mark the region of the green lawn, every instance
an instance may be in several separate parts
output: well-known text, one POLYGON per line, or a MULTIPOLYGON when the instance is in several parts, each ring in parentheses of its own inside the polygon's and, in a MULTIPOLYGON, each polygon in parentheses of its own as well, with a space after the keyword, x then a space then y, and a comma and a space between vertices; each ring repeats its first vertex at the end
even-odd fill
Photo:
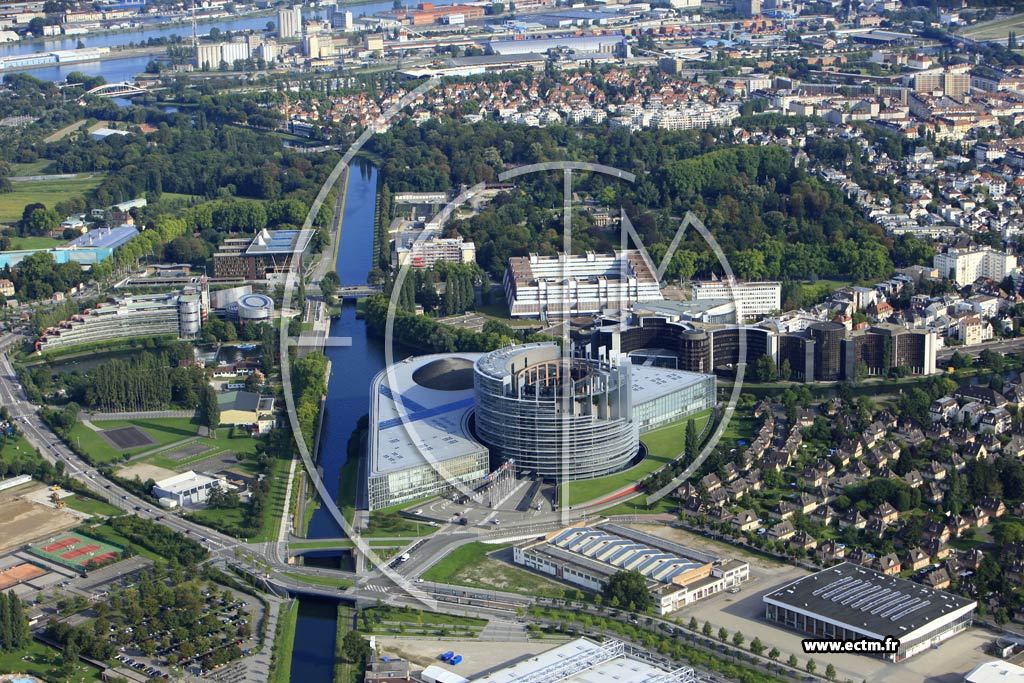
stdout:
POLYGON ((229 436, 231 429, 222 427, 215 431, 214 437, 206 437, 196 440, 208 446, 207 450, 189 458, 177 461, 170 459, 160 452, 144 459, 144 462, 169 469, 180 470, 187 467, 192 463, 199 462, 222 452, 231 452, 246 455, 255 453, 259 442, 240 429, 235 429, 235 436, 229 436))
POLYGON ((291 675, 291 666, 294 644, 298 612, 298 600, 293 600, 290 606, 280 612, 277 633, 275 634, 274 661, 271 676, 272 683, 290 683, 291 675))
POLYGON ((81 662, 76 663, 74 670, 68 676, 61 666, 61 654, 56 650, 48 647, 34 640, 26 649, 10 652, 0 652, 0 672, 30 674, 50 683, 85 683, 101 680, 100 671, 81 662))
POLYGON ((105 502, 80 495, 76 495, 62 499, 69 508, 95 516, 114 516, 122 513, 119 509, 105 502))
MULTIPOLYGON (((255 542, 265 542, 277 540, 285 504, 285 494, 287 485, 288 461, 274 460, 272 464, 271 486, 266 505, 262 508, 260 530, 257 535, 245 540, 255 542)), ((187 516, 198 522, 226 532, 235 534, 242 529, 246 511, 244 506, 233 508, 207 508, 193 511, 187 516)), ((241 468, 255 472, 250 462, 241 468)))
POLYGON ((297 581, 313 585, 328 587, 348 589, 353 585, 352 581, 338 577, 313 576, 299 573, 285 572, 285 576, 297 581))
POLYGON ((85 197, 98 187, 103 179, 103 173, 79 174, 75 178, 64 179, 53 179, 12 183, 12 192, 0 194, 0 222, 13 223, 21 219, 24 207, 31 203, 40 202, 51 208, 56 202, 76 196, 85 197))
MULTIPOLYGON (((649 432, 641 437, 648 450, 647 456, 638 464, 626 470, 604 477, 562 485, 559 490, 559 498, 564 505, 572 506, 587 502, 616 491, 643 479, 664 465, 674 460, 684 448, 685 433, 689 418, 665 427, 649 432)), ((693 417, 699 435, 710 417, 710 411, 705 411, 693 417)))
POLYGON ((37 236, 35 237, 11 237, 11 250, 46 249, 61 244, 66 244, 65 240, 60 240, 48 237, 37 236))
POLYGON ((557 598, 564 598, 567 590, 574 594, 574 590, 529 571, 487 556, 510 546, 494 545, 475 542, 460 547, 445 557, 422 575, 423 580, 485 589, 557 598))
POLYGON ((38 159, 37 161, 11 164, 11 176, 18 177, 47 174, 50 166, 52 165, 53 161, 49 159, 38 159))
POLYGON ((187 418, 154 418, 150 419, 130 421, 114 420, 94 421, 94 425, 103 430, 135 425, 141 428, 156 441, 157 445, 149 445, 123 451, 115 447, 105 440, 99 433, 80 423, 72 427, 69 440, 79 445, 97 464, 117 462, 123 459, 123 454, 136 455, 197 435, 198 424, 187 418))

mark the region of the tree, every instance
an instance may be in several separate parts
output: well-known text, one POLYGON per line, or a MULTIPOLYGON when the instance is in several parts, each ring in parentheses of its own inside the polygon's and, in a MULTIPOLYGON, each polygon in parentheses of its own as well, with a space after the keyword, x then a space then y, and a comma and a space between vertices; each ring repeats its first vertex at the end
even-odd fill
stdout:
POLYGON ((750 642, 750 649, 753 653, 757 655, 761 655, 765 648, 761 640, 757 636, 750 642))
POLYGON ((702 630, 702 634, 706 637, 710 638, 713 632, 713 628, 709 621, 705 621, 702 630))
POLYGON ((720 627, 718 633, 718 637, 723 643, 728 641, 728 630, 724 627, 720 627))
POLYGON ((692 459, 696 456, 698 448, 698 437, 694 420, 691 418, 687 423, 685 434, 685 452, 687 457, 692 459))
POLYGON ((834 665, 830 663, 827 665, 825 673, 826 678, 830 681, 835 681, 837 673, 834 665))
POLYGON ((795 655, 791 654, 788 659, 787 663, 790 667, 795 668, 798 666, 798 661, 795 655))
POLYGON ((612 600, 618 599, 619 604, 633 605, 637 612, 647 612, 652 605, 652 599, 646 585, 646 578, 639 571, 618 571, 610 577, 606 583, 603 593, 607 599, 612 600))
POLYGON ((733 634, 732 641, 733 645, 737 647, 741 647, 745 640, 745 636, 739 630, 733 634))
POLYGON ((806 664, 806 671, 813 674, 816 670, 817 665, 814 659, 809 659, 806 664))
POLYGON ((200 404, 199 408, 200 416, 200 422, 211 430, 215 430, 220 425, 220 410, 217 395, 212 386, 207 384, 204 388, 200 396, 200 404))
POLYGON ((767 656, 772 662, 776 661, 781 654, 777 647, 772 647, 767 656))
POLYGON ((694 616, 691 616, 690 620, 688 624, 688 629, 692 631, 697 631, 699 627, 698 622, 694 616))

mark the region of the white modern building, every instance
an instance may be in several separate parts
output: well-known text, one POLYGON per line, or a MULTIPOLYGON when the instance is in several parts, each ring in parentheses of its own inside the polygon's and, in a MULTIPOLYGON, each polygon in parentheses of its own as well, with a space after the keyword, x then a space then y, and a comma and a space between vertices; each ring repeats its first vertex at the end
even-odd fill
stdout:
MULTIPOLYGON (((670 671, 656 666, 649 656, 645 656, 618 640, 606 639, 600 643, 584 638, 579 638, 504 668, 471 679, 472 683, 592 683, 603 682, 628 683, 695 683, 697 679, 692 668, 684 667, 670 671)), ((430 666, 431 673, 424 679, 430 683, 458 683, 457 680, 436 671, 441 667, 430 666)))
POLYGON ((1006 277, 1015 273, 1018 269, 1016 256, 987 247, 975 247, 964 249, 953 248, 943 253, 937 253, 933 258, 933 265, 941 277, 952 279, 960 288, 972 284, 980 277, 989 278, 999 283, 1006 277))
POLYGON ((693 298, 697 301, 712 300, 723 300, 734 301, 740 310, 742 322, 755 321, 781 311, 781 282, 771 281, 734 282, 730 288, 727 282, 722 280, 713 280, 709 281, 699 281, 692 283, 693 298))
POLYGON ((625 250, 607 254, 586 253, 579 255, 567 255, 563 253, 550 257, 531 254, 526 257, 511 257, 504 276, 504 286, 511 317, 548 319, 609 312, 625 311, 637 302, 651 302, 663 300, 655 270, 645 256, 637 250, 625 250))
POLYGON ((636 571, 643 575, 659 615, 666 615, 694 602, 740 584, 749 578, 749 564, 735 560, 721 561, 716 557, 631 528, 615 524, 604 524, 600 526, 574 526, 547 534, 544 539, 526 542, 513 548, 513 561, 529 569, 599 593, 609 578, 620 571, 636 571))
POLYGON ((35 343, 35 350, 39 352, 102 341, 139 337, 175 336, 181 339, 194 339, 199 336, 209 309, 208 290, 204 279, 201 287, 189 287, 179 292, 144 295, 124 295, 74 315, 69 319, 45 330, 35 343))
POLYGON ((152 492, 162 506, 170 508, 197 504, 205 502, 213 489, 225 487, 221 480, 215 477, 190 470, 155 483, 152 492))
POLYGON ((964 676, 963 683, 1024 683, 1024 668, 1012 663, 1000 660, 993 660, 978 665, 964 676))
POLYGON ((970 627, 977 602, 849 562, 845 562, 787 584, 763 596, 766 620, 815 638, 846 641, 867 639, 877 641, 898 640, 898 651, 878 655, 895 663, 934 647, 970 627))

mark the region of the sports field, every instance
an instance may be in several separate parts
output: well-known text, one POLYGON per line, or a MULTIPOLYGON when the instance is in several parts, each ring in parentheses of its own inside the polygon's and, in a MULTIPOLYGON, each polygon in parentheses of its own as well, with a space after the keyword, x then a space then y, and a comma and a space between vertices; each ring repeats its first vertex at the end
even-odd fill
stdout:
POLYGON ((1024 31, 1024 12, 1009 17, 1005 17, 989 22, 983 22, 960 31, 963 36, 976 40, 987 41, 995 40, 1006 41, 1010 31, 1024 31))
POLYGON ((72 178, 44 179, 13 183, 11 192, 0 195, 0 222, 13 223, 21 219, 24 207, 29 203, 40 202, 51 208, 56 202, 76 196, 86 197, 102 182, 104 175, 100 173, 79 174, 72 178))
POLYGON ((12 567, 0 572, 0 591, 44 575, 49 572, 44 569, 34 564, 28 563, 23 563, 12 567))
POLYGON ((111 560, 119 558, 123 555, 123 549, 114 545, 88 536, 80 533, 69 533, 32 545, 29 549, 30 553, 54 563, 62 565, 77 571, 84 571, 90 566, 103 564, 111 560))

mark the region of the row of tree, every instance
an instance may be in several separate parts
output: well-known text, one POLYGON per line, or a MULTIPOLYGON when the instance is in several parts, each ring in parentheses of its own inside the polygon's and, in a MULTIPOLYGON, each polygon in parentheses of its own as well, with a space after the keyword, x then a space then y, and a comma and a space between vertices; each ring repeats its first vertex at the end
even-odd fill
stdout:
POLYGON ((30 643, 31 639, 28 621, 22 601, 11 591, 0 593, 0 652, 10 652, 23 649, 30 643))

